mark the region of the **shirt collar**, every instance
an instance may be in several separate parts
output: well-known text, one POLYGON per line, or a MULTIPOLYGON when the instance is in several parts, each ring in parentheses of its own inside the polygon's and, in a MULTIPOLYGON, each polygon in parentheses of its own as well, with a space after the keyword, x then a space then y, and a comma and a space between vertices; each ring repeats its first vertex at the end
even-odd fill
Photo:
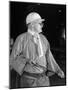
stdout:
POLYGON ((36 32, 29 30, 31 29, 28 29, 28 33, 31 33, 29 34, 34 35, 35 33, 36 32))
POLYGON ((33 36, 37 35, 38 38, 40 38, 39 34, 35 32, 30 30, 31 29, 28 29, 28 33, 29 33, 33 36))

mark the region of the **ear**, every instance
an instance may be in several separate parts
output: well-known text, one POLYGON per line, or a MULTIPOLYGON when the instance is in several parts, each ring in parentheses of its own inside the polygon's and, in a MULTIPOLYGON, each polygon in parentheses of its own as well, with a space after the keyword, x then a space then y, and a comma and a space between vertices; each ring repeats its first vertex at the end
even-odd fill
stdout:
POLYGON ((33 27, 31 23, 29 25, 28 23, 28 27, 31 31, 33 27))

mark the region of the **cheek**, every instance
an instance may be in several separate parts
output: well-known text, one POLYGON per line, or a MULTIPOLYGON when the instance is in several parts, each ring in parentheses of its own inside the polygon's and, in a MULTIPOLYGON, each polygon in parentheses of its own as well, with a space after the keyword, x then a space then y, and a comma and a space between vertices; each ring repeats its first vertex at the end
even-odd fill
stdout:
POLYGON ((39 30, 37 31, 41 31, 42 28, 39 24, 37 28, 39 30))
POLYGON ((36 25, 36 29, 38 30, 42 28, 41 27, 40 25, 36 25))
POLYGON ((34 27, 35 31, 41 31, 41 28, 43 28, 39 25, 35 25, 34 27))
POLYGON ((36 31, 38 30, 38 26, 36 24, 34 27, 35 32, 36 31))

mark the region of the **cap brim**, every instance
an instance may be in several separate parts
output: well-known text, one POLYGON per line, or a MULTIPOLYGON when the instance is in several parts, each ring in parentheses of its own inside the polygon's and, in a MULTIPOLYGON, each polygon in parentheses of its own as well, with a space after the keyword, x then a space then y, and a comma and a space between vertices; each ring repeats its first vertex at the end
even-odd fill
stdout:
POLYGON ((40 19, 39 22, 41 22, 45 21, 45 19, 40 19))
POLYGON ((42 19, 42 22, 46 20, 44 19, 42 19))
POLYGON ((31 23, 37 23, 35 22, 39 23, 45 21, 45 19, 37 19, 31 23))

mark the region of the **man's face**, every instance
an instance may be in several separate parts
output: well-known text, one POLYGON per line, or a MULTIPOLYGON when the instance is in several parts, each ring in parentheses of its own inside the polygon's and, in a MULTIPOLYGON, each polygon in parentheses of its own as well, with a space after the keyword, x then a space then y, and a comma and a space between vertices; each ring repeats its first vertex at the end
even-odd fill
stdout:
POLYGON ((34 31, 38 33, 42 32, 43 23, 41 22, 37 23, 35 23, 34 26, 34 31))

